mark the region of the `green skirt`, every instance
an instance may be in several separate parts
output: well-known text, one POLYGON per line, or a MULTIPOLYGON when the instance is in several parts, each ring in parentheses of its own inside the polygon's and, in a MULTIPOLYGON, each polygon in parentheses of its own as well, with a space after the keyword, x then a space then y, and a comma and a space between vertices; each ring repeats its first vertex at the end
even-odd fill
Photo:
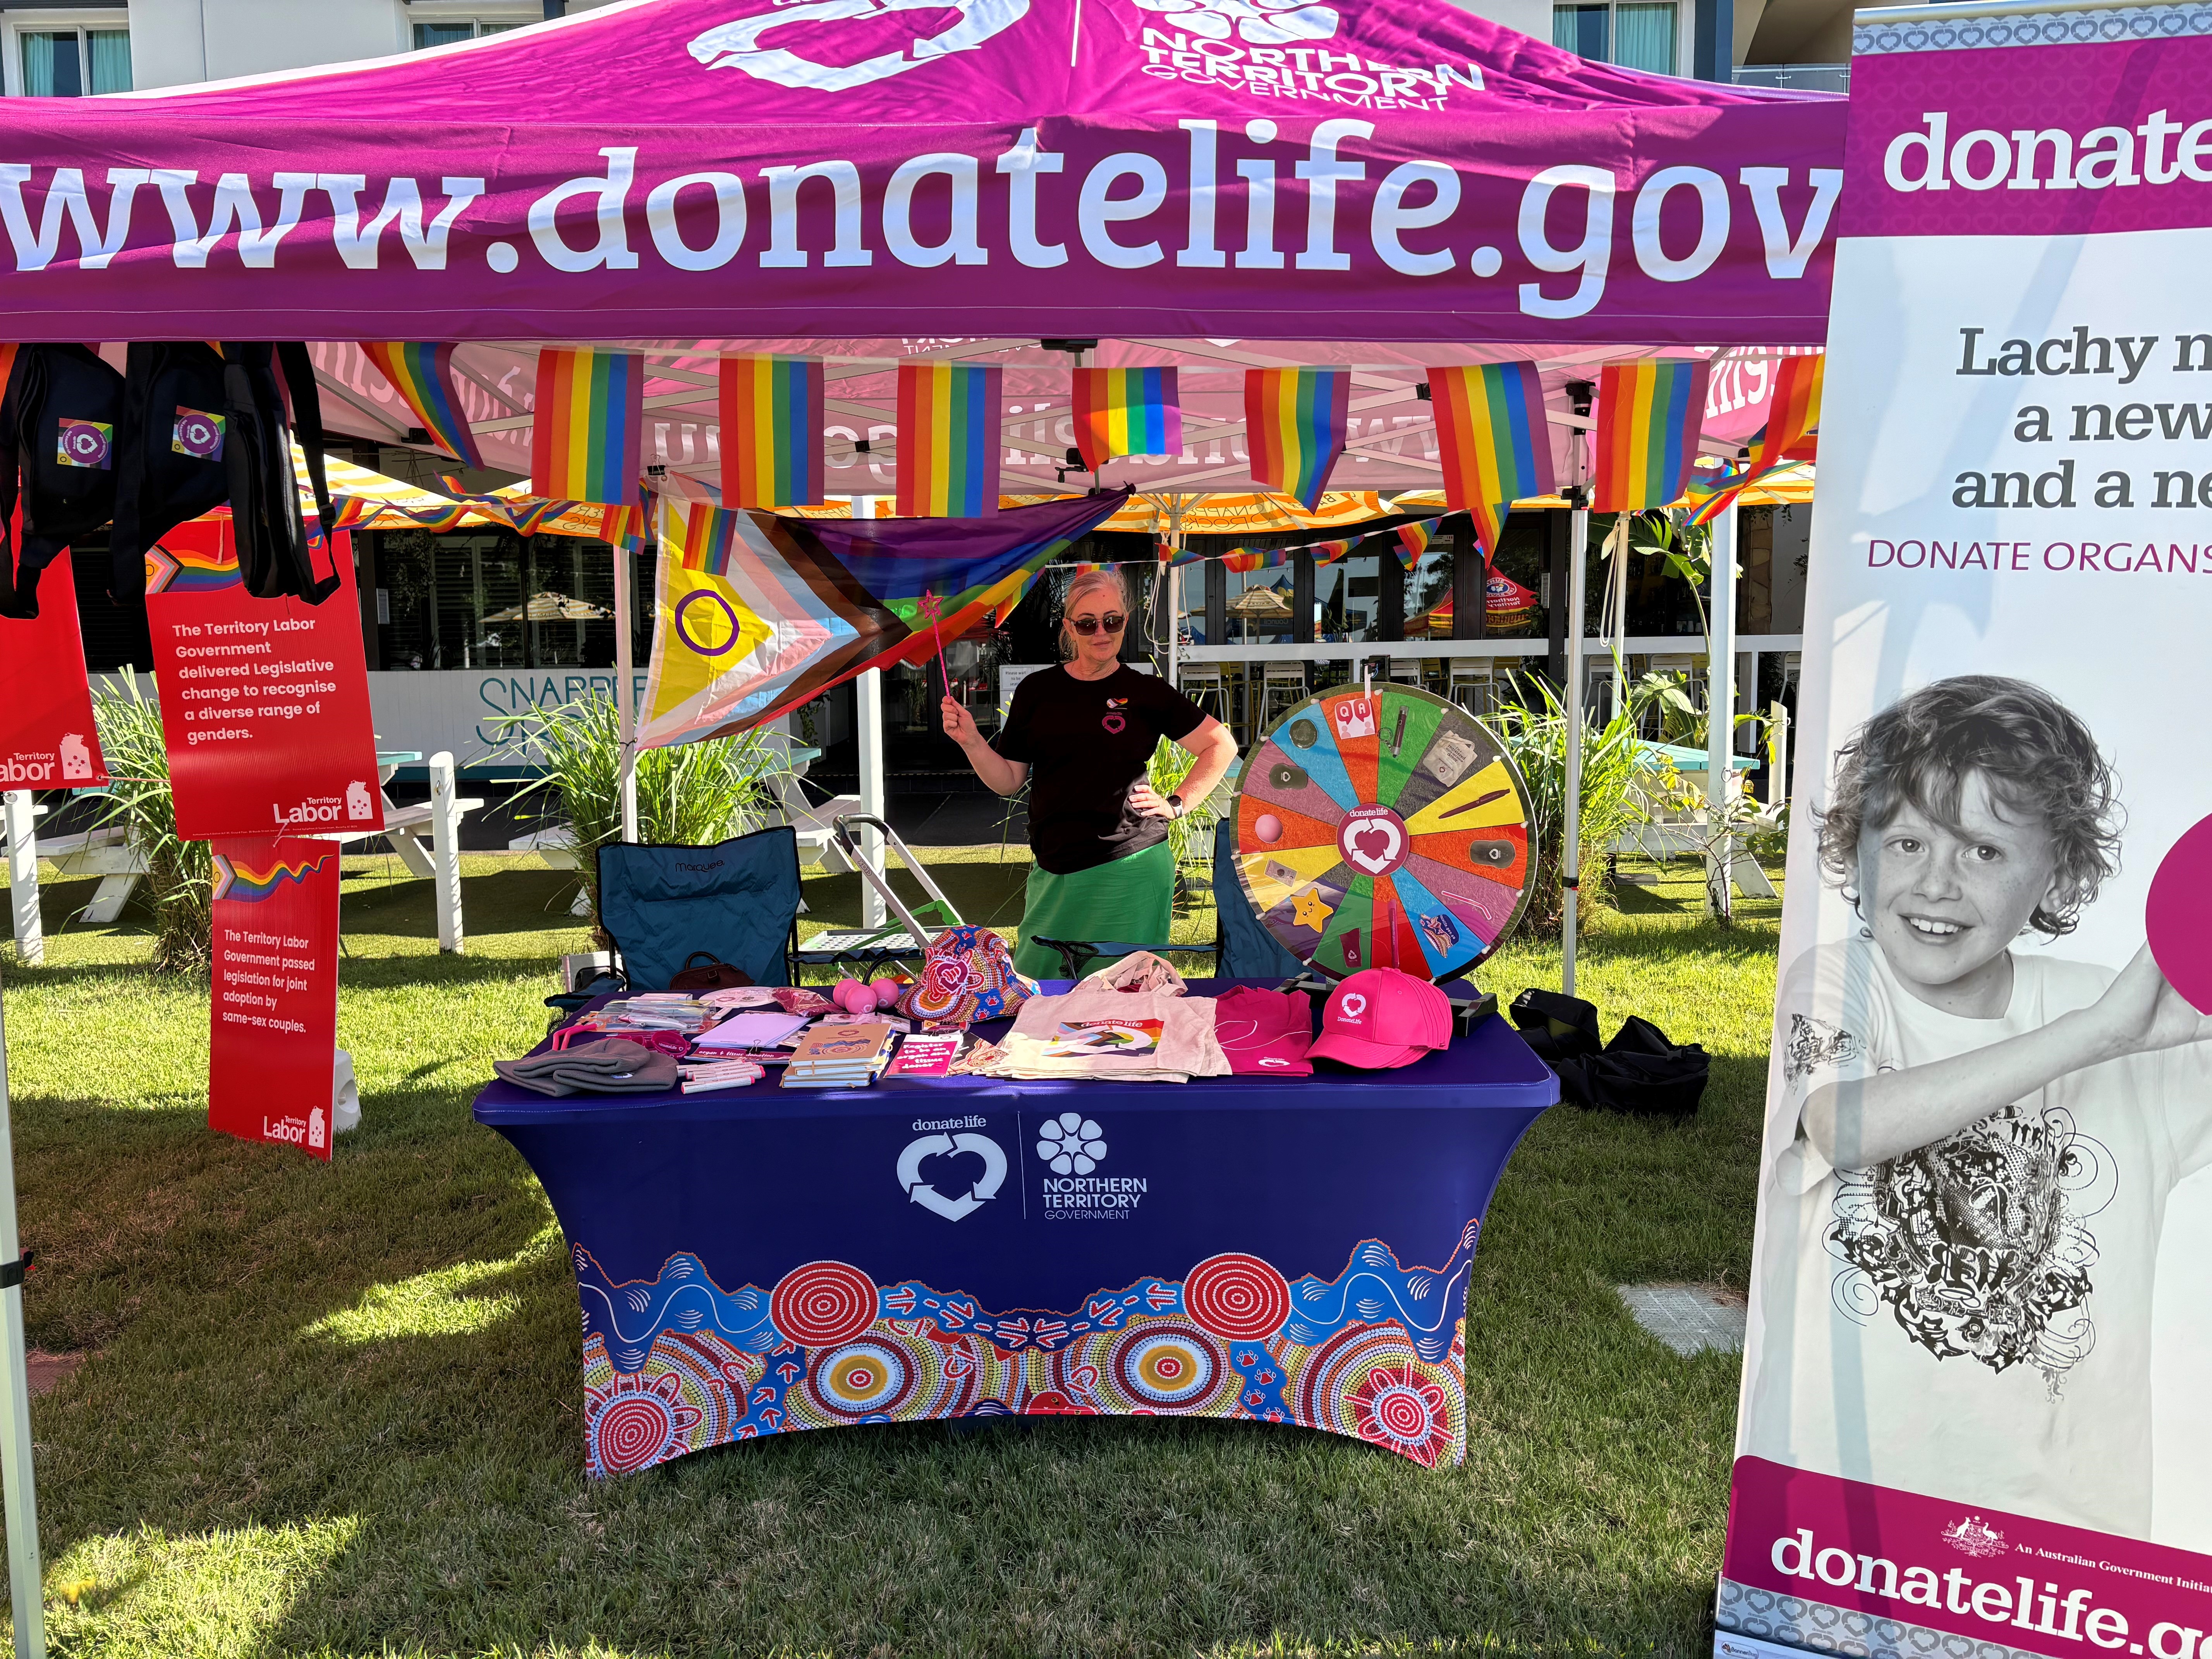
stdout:
POLYGON ((1139 853, 1073 873, 1056 875, 1034 866, 1027 879, 1020 944, 1013 959, 1018 970, 1033 978, 1061 978, 1067 971, 1059 951, 1035 942, 1040 937, 1085 943, 1120 942, 1156 946, 1169 941, 1172 918, 1176 870, 1170 842, 1164 841, 1139 853))

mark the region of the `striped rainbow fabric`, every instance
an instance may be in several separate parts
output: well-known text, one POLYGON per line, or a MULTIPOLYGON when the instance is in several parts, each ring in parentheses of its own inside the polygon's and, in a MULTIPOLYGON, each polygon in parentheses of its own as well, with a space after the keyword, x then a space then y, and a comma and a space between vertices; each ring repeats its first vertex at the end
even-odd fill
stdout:
POLYGON ((482 469, 484 462, 462 404, 453 343, 362 342, 361 348, 405 403, 419 424, 445 453, 471 468, 482 469))
POLYGON ((642 405, 647 366, 643 356, 590 348, 570 349, 547 348, 539 350, 532 447, 532 492, 534 496, 613 506, 637 504, 642 459, 642 405))
POLYGON ((313 858, 276 862, 260 870, 216 852, 211 855, 215 878, 212 899, 252 902, 266 899, 288 882, 299 882, 321 868, 331 855, 327 854, 313 858))
POLYGON ((1705 360, 1660 358, 1606 366, 1601 374, 1593 470, 1592 512, 1630 512, 1667 507, 1683 495, 1696 454, 1706 404, 1709 364, 1705 360))
POLYGON ((724 505, 734 507, 769 507, 821 503, 825 480, 823 425, 825 381, 823 364, 820 359, 786 356, 731 356, 721 359, 720 375, 720 449, 724 505))
POLYGON ((727 576, 733 550, 741 545, 737 513, 701 501, 679 504, 665 503, 660 516, 662 544, 685 569, 718 577, 727 576))
POLYGON ((1261 488, 1281 491, 1310 512, 1317 507, 1348 435, 1349 369, 1268 368, 1246 371, 1245 406, 1251 477, 1261 488))
POLYGON ((1784 465, 1816 457, 1820 399, 1824 384, 1825 353, 1779 359, 1766 422, 1751 445, 1752 453, 1739 465, 1693 471, 1686 491, 1692 506, 1692 524, 1708 524, 1727 508, 1742 490, 1784 465))
POLYGON ((1124 456, 1175 456, 1182 453, 1182 442, 1177 371, 1173 368, 1079 368, 1073 371, 1073 410, 1077 447, 1086 467, 1095 471, 1109 459, 1124 456))
POLYGON ((1395 531, 1401 562, 1411 568, 1426 551, 1432 538, 1436 520, 1426 520, 1400 526, 1395 531))
POLYGON ((945 362, 909 362, 899 366, 896 389, 896 513, 900 516, 969 519, 994 515, 998 512, 1001 449, 999 428, 1003 369, 998 366, 945 362))
POLYGON ((1551 495, 1558 488, 1540 377, 1534 362, 1517 362, 1434 368, 1428 370, 1448 505, 1471 514, 1486 562, 1496 551, 1504 518, 1513 501, 1551 495))

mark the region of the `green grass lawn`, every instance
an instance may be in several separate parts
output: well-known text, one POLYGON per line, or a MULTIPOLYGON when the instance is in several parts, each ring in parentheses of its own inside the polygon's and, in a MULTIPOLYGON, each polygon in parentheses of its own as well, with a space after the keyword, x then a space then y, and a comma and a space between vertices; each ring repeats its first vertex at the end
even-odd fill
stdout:
MULTIPOLYGON (((716 1450, 602 1485, 583 1477, 577 1299, 554 1218, 522 1160, 468 1115, 489 1064, 540 1036, 556 956, 586 947, 562 878, 515 857, 465 859, 468 955, 437 955, 428 883, 396 879, 386 860, 349 860, 338 1027, 361 1074, 365 1121, 327 1165, 205 1129, 206 991, 153 980, 133 932, 49 932, 48 966, 5 973, 23 1234, 40 1261, 25 1301, 33 1344, 90 1358, 33 1409, 52 1650, 64 1655, 545 1654, 928 1655, 1703 1653, 1723 1530, 1737 1370, 1732 1355, 1681 1359, 1637 1328, 1608 1287, 1620 1281, 1746 1281, 1778 906, 1754 903, 1729 933, 1703 921, 1687 866, 1595 920, 1581 984, 1613 1024, 1635 1011, 1715 1054, 1713 1085, 1696 1121, 1677 1127, 1559 1109, 1539 1121, 1505 1173, 1470 1284, 1469 1460, 1441 1473, 1319 1432, 1174 1420, 1032 1419, 956 1437, 939 1425, 807 1434, 716 1450)), ((969 919, 1013 921, 1027 854, 943 854, 943 878, 969 919)), ((1500 993, 1558 982, 1557 943, 1513 945, 1482 975, 1500 993)), ((810 880, 811 926, 857 921, 855 880, 810 880)), ((50 927, 90 896, 88 883, 50 889, 50 927)), ((1210 911, 1182 925, 1210 938, 1210 911)))

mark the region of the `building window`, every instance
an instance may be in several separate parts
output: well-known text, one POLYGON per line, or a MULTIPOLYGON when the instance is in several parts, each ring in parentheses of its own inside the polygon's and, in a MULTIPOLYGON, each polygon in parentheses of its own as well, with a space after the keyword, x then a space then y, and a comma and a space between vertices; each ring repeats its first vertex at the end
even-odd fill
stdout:
POLYGON ((1580 3, 1555 5, 1553 15, 1553 44, 1586 58, 1636 70, 1670 75, 1676 72, 1676 5, 1670 0, 1620 0, 1620 3, 1580 3))
POLYGON ((433 22, 416 22, 412 25, 414 47, 417 50, 445 46, 525 27, 531 20, 496 21, 463 19, 433 22))
POLYGON ((26 96, 72 96, 132 91, 130 36, 127 28, 62 28, 19 32, 22 90, 26 96))

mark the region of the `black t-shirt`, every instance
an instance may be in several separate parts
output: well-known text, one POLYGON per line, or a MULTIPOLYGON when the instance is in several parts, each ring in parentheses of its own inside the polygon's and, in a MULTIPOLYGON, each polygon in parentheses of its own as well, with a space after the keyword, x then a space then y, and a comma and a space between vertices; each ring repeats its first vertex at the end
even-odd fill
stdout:
POLYGON ((1103 679, 1084 682, 1058 665, 1023 678, 993 747, 1001 757, 1030 765, 1029 833, 1038 864, 1049 873, 1067 874, 1134 854, 1167 839, 1167 819, 1141 816, 1128 803, 1129 790, 1143 779, 1159 737, 1179 741, 1193 733, 1206 717, 1202 710, 1164 679, 1123 666, 1103 679))

